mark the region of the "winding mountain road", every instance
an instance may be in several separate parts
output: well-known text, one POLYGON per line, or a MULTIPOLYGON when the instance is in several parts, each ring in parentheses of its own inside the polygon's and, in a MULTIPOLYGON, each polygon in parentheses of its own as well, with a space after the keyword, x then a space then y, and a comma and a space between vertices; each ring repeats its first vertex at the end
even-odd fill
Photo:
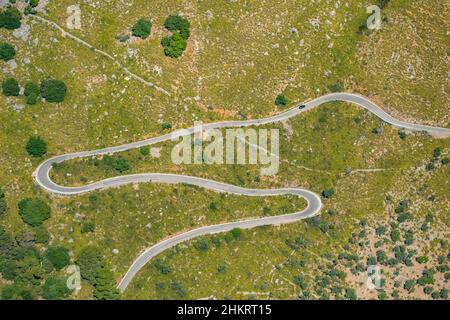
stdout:
MULTIPOLYGON (((247 229, 265 225, 275 225, 291 223, 319 214, 322 204, 320 198, 317 194, 300 188, 266 189, 249 189, 196 177, 170 174, 154 173, 120 176, 99 181, 85 186, 73 187, 60 186, 52 181, 49 176, 49 172, 54 164, 63 162, 70 159, 113 153, 155 144, 194 133, 196 126, 183 130, 179 130, 169 134, 128 144, 96 150, 74 153, 53 157, 41 163, 33 174, 38 185, 48 192, 60 195, 75 195, 101 189, 110 188, 132 183, 142 183, 147 182, 177 184, 182 183, 194 185, 219 192, 250 196, 273 196, 290 194, 305 198, 308 204, 305 210, 290 214, 253 219, 220 224, 198 228, 176 235, 164 240, 145 250, 133 263, 117 287, 123 292, 136 274, 149 260, 160 253, 178 244, 200 236, 228 231, 237 228, 247 229)), ((369 111, 377 116, 382 120, 396 127, 410 131, 422 131, 438 138, 450 138, 450 129, 434 127, 424 125, 408 123, 395 119, 367 98, 360 95, 349 93, 331 93, 305 103, 302 109, 297 106, 287 111, 271 117, 259 119, 240 121, 227 121, 202 125, 202 130, 224 128, 241 127, 273 123, 288 119, 325 103, 336 101, 348 102, 359 106, 369 111)))

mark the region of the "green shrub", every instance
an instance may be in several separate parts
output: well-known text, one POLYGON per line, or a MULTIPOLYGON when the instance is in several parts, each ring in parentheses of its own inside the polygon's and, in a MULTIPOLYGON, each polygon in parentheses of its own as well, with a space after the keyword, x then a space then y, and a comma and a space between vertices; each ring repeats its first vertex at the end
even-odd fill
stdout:
POLYGON ((121 297, 119 291, 116 287, 116 281, 113 272, 108 269, 108 268, 104 266, 98 270, 95 279, 94 293, 94 297, 99 300, 117 300, 121 297))
POLYGON ((409 292, 411 292, 413 290, 416 283, 414 280, 406 280, 404 284, 404 289, 408 291, 409 292))
POLYGON ((233 236, 234 239, 238 239, 241 235, 242 233, 242 229, 238 228, 235 228, 228 232, 233 236))
POLYGON ((184 18, 177 15, 172 15, 168 16, 164 23, 165 28, 170 31, 173 32, 177 31, 179 32, 183 39, 187 40, 189 38, 190 34, 190 24, 188 20, 184 18))
POLYGON ((7 210, 7 206, 5 194, 3 191, 3 190, 0 189, 0 217, 6 214, 7 210))
POLYGON ((32 105, 36 104, 40 94, 40 89, 38 85, 30 81, 25 84, 24 96, 25 94, 26 98, 27 96, 26 103, 32 105))
POLYGON ((83 224, 81 228, 81 233, 90 233, 95 231, 95 224, 91 222, 87 222, 83 224))
POLYGON ((209 246, 209 244, 207 240, 202 238, 200 239, 199 239, 194 243, 194 247, 198 250, 200 251, 204 251, 208 250, 209 246))
POLYGON ((16 79, 12 78, 8 78, 3 81, 2 86, 3 94, 6 96, 18 96, 20 92, 20 88, 18 83, 16 79))
POLYGON ((36 243, 45 244, 46 244, 49 242, 50 236, 48 232, 44 226, 37 226, 39 227, 34 227, 33 229, 35 233, 35 235, 36 243))
POLYGON ((180 57, 186 48, 187 44, 187 40, 190 35, 190 25, 188 20, 177 15, 170 15, 166 20, 164 24, 165 28, 173 33, 171 36, 163 38, 161 41, 161 45, 163 46, 165 55, 174 58, 180 57))
POLYGON ((128 160, 122 157, 118 156, 113 156, 105 155, 103 159, 103 162, 110 167, 117 171, 121 172, 121 173, 126 171, 130 169, 130 165, 128 160))
POLYGON ((400 239, 400 233, 399 231, 395 229, 396 230, 392 230, 390 236, 391 236, 391 240, 395 242, 399 241, 400 239))
POLYGON ((386 227, 382 226, 380 226, 376 228, 375 232, 377 236, 381 236, 385 234, 386 230, 386 227))
POLYGON ((67 297, 71 294, 72 291, 67 287, 67 279, 63 277, 51 277, 46 280, 44 285, 43 288, 43 293, 42 295, 44 299, 49 300, 59 300, 63 299, 67 297))
POLYGON ((439 148, 435 148, 437 149, 434 149, 433 153, 433 157, 435 158, 439 158, 441 156, 442 152, 443 151, 439 148))
POLYGON ((440 290, 439 293, 441 299, 447 300, 448 298, 449 293, 448 289, 444 288, 440 290))
POLYGON ((152 26, 151 21, 144 18, 140 18, 137 22, 132 28, 132 35, 140 38, 145 39, 150 35, 152 26))
POLYGON ((141 155, 146 156, 148 156, 150 153, 150 147, 146 146, 142 147, 139 150, 141 154, 141 155))
POLYGON ((213 201, 212 201, 209 206, 210 210, 217 210, 218 208, 215 202, 213 201))
POLYGON ((7 61, 14 59, 14 58, 16 54, 15 48, 9 44, 5 43, 0 43, 0 59, 7 61))
POLYGON ((165 263, 160 259, 156 259, 154 263, 154 267, 162 274, 168 274, 172 272, 172 270, 170 266, 165 263))
POLYGON ((345 293, 345 297, 350 300, 356 300, 357 298, 356 291, 352 288, 347 288, 345 293))
POLYGON ((24 222, 32 226, 38 226, 42 225, 43 221, 47 220, 51 214, 51 210, 47 203, 42 200, 38 198, 28 198, 20 201, 18 205, 19 209, 19 213, 21 216, 24 222))
POLYGON ((329 199, 327 198, 331 198, 335 193, 335 189, 334 188, 331 188, 323 190, 322 195, 323 197, 329 199))
POLYGON ((163 38, 161 41, 162 47, 163 45, 165 55, 172 58, 176 58, 180 57, 186 48, 187 44, 185 39, 183 38, 179 32, 175 32, 172 36, 163 38))
POLYGON ((38 136, 36 137, 31 137, 28 141, 26 146, 26 150, 30 156, 35 157, 41 157, 46 154, 47 150, 47 145, 44 140, 43 140, 38 136))
POLYGON ((46 251, 45 255, 55 268, 56 270, 60 270, 69 264, 70 262, 69 252, 68 249, 62 246, 50 246, 46 251))
POLYGON ((416 260, 418 263, 423 264, 427 263, 428 261, 428 257, 424 256, 419 256, 421 257, 417 257, 416 260))
POLYGON ((81 249, 81 250, 76 260, 76 263, 80 268, 81 277, 86 280, 90 282, 91 284, 95 284, 95 279, 99 270, 104 266, 105 262, 100 250, 96 247, 92 246, 88 246, 81 249))
POLYGON ((20 28, 21 24, 21 15, 20 11, 16 8, 14 7, 10 7, 0 14, 0 27, 3 27, 10 30, 16 29, 20 28))
POLYGON ((51 79, 46 79, 41 82, 40 89, 41 96, 47 100, 45 101, 57 103, 64 101, 64 99, 67 93, 67 88, 64 82, 59 80, 51 79))
POLYGON ((280 106, 286 106, 288 104, 288 100, 287 99, 283 94, 279 94, 276 98, 275 101, 275 105, 280 106))

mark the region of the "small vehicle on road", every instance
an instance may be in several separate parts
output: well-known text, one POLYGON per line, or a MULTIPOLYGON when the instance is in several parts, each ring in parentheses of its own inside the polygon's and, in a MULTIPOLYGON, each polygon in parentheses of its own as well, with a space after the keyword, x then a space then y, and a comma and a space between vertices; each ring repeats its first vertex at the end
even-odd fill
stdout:
POLYGON ((304 105, 300 105, 299 108, 301 110, 305 108, 307 106, 303 104, 304 105))

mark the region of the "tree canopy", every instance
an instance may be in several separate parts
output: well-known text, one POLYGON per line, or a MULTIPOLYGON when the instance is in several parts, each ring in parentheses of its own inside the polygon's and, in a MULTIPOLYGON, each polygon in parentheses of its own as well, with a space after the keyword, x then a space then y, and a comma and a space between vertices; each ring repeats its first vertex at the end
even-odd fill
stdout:
POLYGON ((31 137, 28 141, 26 147, 26 149, 29 155, 33 157, 42 157, 47 151, 47 145, 44 140, 43 140, 38 136, 34 137, 31 137))
POLYGON ((333 188, 330 188, 323 190, 322 195, 324 198, 331 198, 335 193, 335 189, 333 188))
POLYGON ((6 43, 0 43, 0 59, 7 61, 14 59, 16 52, 15 48, 11 45, 6 43))
POLYGON ((49 277, 45 282, 44 286, 43 287, 43 298, 49 300, 59 300, 63 299, 67 297, 71 294, 72 291, 67 287, 67 279, 63 277, 49 277))
POLYGON ((94 298, 101 300, 117 300, 121 297, 119 291, 116 287, 116 282, 113 274, 106 266, 102 266, 97 272, 95 277, 94 298))
POLYGON ((288 102, 285 96, 281 94, 280 94, 276 97, 275 102, 275 104, 278 106, 286 106, 288 102))
POLYGON ((25 84, 24 96, 25 94, 26 98, 27 96, 26 103, 32 105, 36 104, 40 94, 40 89, 38 85, 35 83, 30 81, 25 84))
POLYGON ((4 11, 5 12, 0 12, 0 27, 2 27, 11 30, 20 28, 21 24, 21 14, 19 10, 17 8, 13 7, 9 7, 9 8, 4 11))
POLYGON ((41 82, 40 91, 42 97, 46 99, 46 101, 50 102, 54 102, 56 103, 64 101, 64 99, 67 93, 67 88, 64 82, 59 80, 51 79, 46 79, 41 82))
POLYGON ((16 79, 12 78, 8 78, 3 81, 2 86, 3 94, 6 96, 18 96, 20 92, 20 88, 18 83, 16 79))
POLYGON ((18 205, 19 209, 19 213, 21 216, 24 222, 32 226, 38 226, 42 225, 43 221, 47 220, 51 214, 51 210, 48 204, 42 200, 38 198, 28 198, 20 201, 18 205))
POLYGON ((105 155, 103 159, 103 162, 108 166, 112 168, 117 171, 121 172, 121 173, 126 171, 130 169, 130 165, 128 160, 122 157, 118 156, 119 157, 113 156, 105 155))
POLYGON ((178 31, 182 37, 182 38, 186 40, 189 38, 190 34, 190 25, 189 21, 185 18, 181 17, 177 15, 172 15, 168 16, 164 23, 165 28, 170 31, 175 32, 173 31, 178 31))
POLYGON ((174 32, 173 36, 162 38, 161 43, 164 49, 165 55, 173 58, 177 58, 180 57, 186 48, 187 44, 185 39, 183 38, 179 32, 174 32))
POLYGON ((0 217, 6 214, 7 210, 7 206, 5 194, 1 188, 0 191, 0 217))
POLYGON ((166 29, 172 32, 172 35, 164 38, 160 41, 164 49, 165 55, 174 58, 180 57, 186 48, 188 39, 190 35, 190 24, 188 20, 184 18, 177 15, 171 15, 167 17, 164 25, 166 29))
POLYGON ((81 277, 86 280, 90 282, 91 284, 95 284, 97 273, 104 265, 105 263, 103 255, 101 253, 100 249, 94 246, 87 246, 82 248, 76 260, 76 263, 80 268, 81 277))
POLYGON ((140 38, 145 39, 150 35, 151 31, 152 24, 150 20, 144 18, 140 18, 132 28, 132 35, 140 38))
POLYGON ((56 270, 60 270, 66 266, 70 263, 70 258, 68 249, 62 246, 49 246, 45 253, 45 254, 47 258, 52 264, 55 268, 56 270))

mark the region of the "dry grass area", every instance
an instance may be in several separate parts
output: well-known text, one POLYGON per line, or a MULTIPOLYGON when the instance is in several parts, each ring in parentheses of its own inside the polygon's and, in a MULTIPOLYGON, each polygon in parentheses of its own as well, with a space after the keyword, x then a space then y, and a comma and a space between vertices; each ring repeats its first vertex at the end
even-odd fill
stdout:
MULTIPOLYGON (((366 7, 374 1, 342 0, 289 1, 251 0, 213 1, 110 0, 81 2, 82 29, 70 31, 73 35, 108 54, 112 59, 62 33, 52 25, 29 17, 22 19, 23 27, 17 32, 0 29, 0 41, 12 44, 17 50, 15 59, 9 62, 0 61, 0 81, 13 75, 22 87, 28 79, 37 82, 48 77, 64 80, 69 90, 64 103, 52 104, 42 101, 32 106, 25 105, 24 97, 0 97, 1 190, 5 191, 9 211, 0 220, 0 224, 15 235, 31 228, 24 224, 18 213, 17 203, 25 197, 41 197, 52 207, 52 216, 44 225, 51 235, 50 244, 67 246, 72 260, 86 244, 95 244, 101 247, 118 280, 140 250, 171 234, 200 225, 252 216, 290 212, 305 204, 299 199, 264 199, 264 203, 236 197, 226 197, 189 187, 150 185, 131 186, 70 198, 52 197, 36 186, 31 175, 42 159, 30 158, 24 149, 29 137, 38 134, 48 143, 48 151, 45 157, 137 141, 165 133, 161 125, 168 122, 175 129, 191 126, 196 119, 206 122, 267 116, 282 111, 273 102, 281 92, 290 100, 288 106, 336 90, 356 91, 368 95, 396 117, 413 122, 449 126, 449 78, 447 1, 394 0, 382 11, 385 18, 382 29, 371 33, 357 31, 367 18, 366 7), (189 19, 192 31, 186 51, 179 60, 165 57, 159 40, 168 33, 162 25, 169 14, 179 14, 189 19), (152 19, 152 34, 145 40, 118 41, 116 37, 128 33, 132 25, 143 16, 152 19), (170 92, 165 94, 133 78, 117 64, 170 92), (80 233, 83 222, 95 222, 95 233, 80 233), (219 204, 216 211, 209 208, 211 201, 219 204)), ((429 257, 429 263, 384 267, 386 279, 385 291, 390 299, 397 289, 401 298, 429 298, 420 287, 409 293, 395 285, 394 273, 416 279, 425 268, 437 268, 439 256, 448 254, 449 202, 449 167, 439 163, 449 152, 449 140, 435 140, 423 134, 410 134, 402 141, 397 131, 367 113, 345 104, 329 104, 276 127, 283 132, 280 173, 276 178, 258 178, 258 168, 245 166, 177 167, 168 162, 171 146, 163 144, 160 157, 141 157, 136 149, 124 155, 132 161, 133 172, 162 171, 198 175, 248 187, 301 186, 319 192, 334 185, 337 192, 332 199, 324 200, 325 208, 320 218, 292 225, 244 231, 239 241, 209 238, 208 251, 200 251, 190 242, 161 255, 161 259, 171 267, 171 274, 161 274, 151 262, 133 282, 124 298, 199 298, 213 296, 220 298, 352 298, 347 291, 351 286, 361 298, 376 298, 381 292, 364 292, 365 260, 375 252, 376 242, 388 253, 401 243, 391 243, 388 236, 376 237, 373 229, 382 223, 389 229, 398 216, 392 212, 400 200, 409 199, 413 219, 398 226, 402 236, 409 230, 415 231, 415 241, 407 248, 429 257), (443 154, 432 171, 424 169, 438 146, 443 154), (434 219, 425 233, 419 230, 428 213, 433 213, 434 219), (356 255, 359 261, 337 258, 340 252, 356 255), (306 290, 296 276, 302 276, 307 284, 306 290), (333 271, 336 265, 347 277, 333 271), (375 128, 382 128, 382 134, 373 134, 375 128)), ((79 184, 117 174, 80 161, 67 163, 53 172, 62 183, 79 184)), ((72 0, 42 1, 39 15, 66 28, 67 8, 72 0)), ((449 288, 445 273, 435 273, 433 291, 449 288)), ((92 298, 91 286, 83 282, 83 291, 76 298, 92 298)), ((43 253, 47 245, 38 244, 37 249, 43 253)))
POLYGON ((412 122, 450 127, 450 81, 449 77, 450 61, 448 54, 450 22, 445 13, 450 11, 450 5, 448 1, 433 0, 428 2, 416 1, 392 1, 384 12, 387 19, 380 30, 371 34, 359 46, 357 56, 362 68, 361 76, 355 89, 377 98, 388 112, 397 117, 412 122))

